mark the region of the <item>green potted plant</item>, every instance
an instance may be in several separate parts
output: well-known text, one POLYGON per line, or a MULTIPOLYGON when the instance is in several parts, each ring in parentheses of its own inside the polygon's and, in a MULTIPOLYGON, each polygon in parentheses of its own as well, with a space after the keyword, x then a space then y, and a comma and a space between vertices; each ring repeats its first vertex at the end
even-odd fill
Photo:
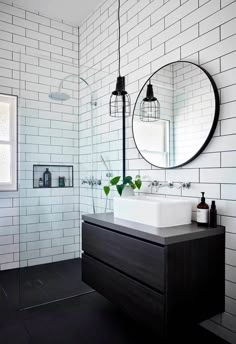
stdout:
POLYGON ((128 187, 132 189, 130 190, 134 190, 137 188, 139 191, 143 183, 142 182, 140 176, 138 176, 140 175, 136 176, 134 180, 133 179, 131 176, 126 176, 123 181, 124 182, 120 182, 121 178, 120 176, 113 177, 109 182, 109 184, 103 187, 104 192, 107 197, 108 197, 109 194, 112 186, 115 186, 117 191, 120 196, 122 196, 123 192, 127 186, 128 187))

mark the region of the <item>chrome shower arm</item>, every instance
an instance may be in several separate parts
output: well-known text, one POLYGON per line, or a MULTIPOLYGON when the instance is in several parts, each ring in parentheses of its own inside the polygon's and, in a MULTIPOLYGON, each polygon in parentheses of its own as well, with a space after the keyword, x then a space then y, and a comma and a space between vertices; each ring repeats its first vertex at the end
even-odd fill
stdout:
POLYGON ((75 74, 71 74, 67 75, 65 78, 64 77, 61 81, 58 87, 58 89, 60 92, 63 87, 63 82, 73 77, 78 77, 76 78, 80 79, 86 84, 92 94, 91 88, 87 81, 83 78, 75 74))

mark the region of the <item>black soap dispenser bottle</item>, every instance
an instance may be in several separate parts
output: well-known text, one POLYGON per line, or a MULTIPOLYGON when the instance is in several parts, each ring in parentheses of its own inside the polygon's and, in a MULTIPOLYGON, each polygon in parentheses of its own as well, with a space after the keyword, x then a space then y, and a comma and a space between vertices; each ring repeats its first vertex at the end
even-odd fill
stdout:
POLYGON ((212 201, 210 212, 210 227, 212 228, 216 228, 217 226, 217 213, 215 201, 212 201))
POLYGON ((201 202, 197 205, 197 221, 198 225, 204 226, 208 226, 209 211, 209 207, 205 200, 204 192, 202 192, 201 202))
POLYGON ((43 186, 47 188, 51 187, 51 171, 50 173, 49 168, 46 168, 46 170, 43 175, 43 186))

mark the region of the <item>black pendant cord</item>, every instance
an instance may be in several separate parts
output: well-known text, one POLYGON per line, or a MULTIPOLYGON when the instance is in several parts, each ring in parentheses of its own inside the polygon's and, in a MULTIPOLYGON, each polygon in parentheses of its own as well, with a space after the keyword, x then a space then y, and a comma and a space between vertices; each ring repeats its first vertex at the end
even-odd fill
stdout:
MULTIPOLYGON (((124 95, 121 97, 123 98, 122 115, 122 140, 123 160, 123 170, 122 172, 123 176, 123 180, 124 182, 126 171, 126 100, 124 95)), ((121 76, 121 31, 120 12, 121 6, 121 2, 122 1, 118 0, 118 68, 119 76, 121 76)))
POLYGON ((125 180, 126 170, 126 115, 125 111, 126 107, 126 100, 124 94, 123 97, 123 106, 122 117, 122 121, 123 137, 122 136, 123 144, 123 181, 125 180))
POLYGON ((119 76, 121 76, 121 50, 120 52, 121 48, 121 29, 120 16, 120 12, 121 4, 120 0, 118 0, 118 68, 119 76))

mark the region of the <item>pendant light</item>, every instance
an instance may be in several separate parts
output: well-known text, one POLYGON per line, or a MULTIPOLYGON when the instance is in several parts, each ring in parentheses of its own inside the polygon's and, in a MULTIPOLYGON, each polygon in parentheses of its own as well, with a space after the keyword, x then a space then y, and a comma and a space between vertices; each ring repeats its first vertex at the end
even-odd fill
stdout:
POLYGON ((120 6, 121 8, 120 0, 118 0, 118 60, 119 62, 118 67, 118 71, 119 75, 117 78, 116 87, 115 91, 112 92, 110 99, 110 116, 115 117, 122 117, 129 116, 131 112, 131 104, 130 97, 126 90, 125 89, 125 77, 121 75, 121 52, 120 54, 121 47, 120 49, 121 41, 121 34, 120 13, 120 6))
POLYGON ((140 120, 148 122, 151 122, 156 121, 160 119, 160 104, 156 97, 154 97, 153 86, 151 83, 151 81, 150 80, 148 86, 147 84, 147 89, 146 96, 142 101, 140 105, 140 120))

